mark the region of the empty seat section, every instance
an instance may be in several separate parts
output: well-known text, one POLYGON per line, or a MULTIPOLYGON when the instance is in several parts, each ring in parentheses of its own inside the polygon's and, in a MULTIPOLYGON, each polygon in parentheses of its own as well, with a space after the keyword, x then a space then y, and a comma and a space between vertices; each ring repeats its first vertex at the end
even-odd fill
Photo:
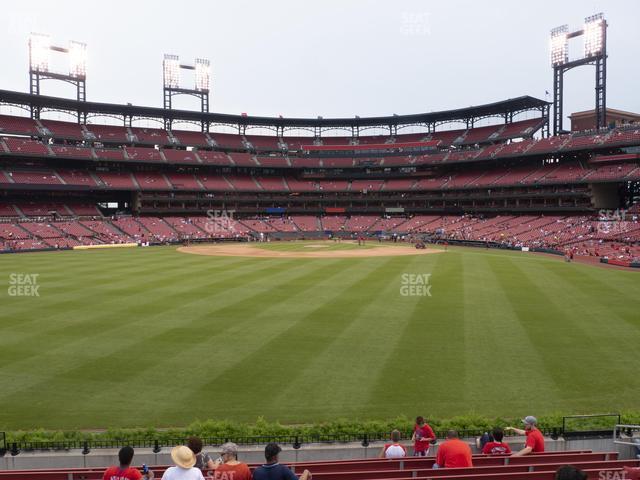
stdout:
POLYGON ((166 145, 170 144, 168 136, 166 131, 162 129, 146 128, 132 127, 131 130, 132 133, 135 137, 135 143, 153 145, 166 145))
POLYGON ((92 124, 90 125, 86 125, 87 130, 91 132, 95 137, 97 141, 109 143, 130 143, 127 134, 127 129, 123 126, 102 125, 92 124))
POLYGON ((186 164, 198 165, 200 163, 197 159, 194 152, 185 150, 169 149, 164 149, 163 153, 165 157, 169 163, 186 164))
POLYGON ((61 157, 79 158, 88 159, 93 159, 91 148, 71 146, 53 145, 50 147, 56 156, 61 157))
POLYGON ((141 173, 135 172, 134 176, 138 184, 142 190, 168 190, 172 189, 171 185, 167 181, 165 177, 162 174, 149 172, 141 173))
POLYGON ((28 117, 24 117, 7 115, 0 115, 0 133, 5 133, 29 135, 37 135, 39 134, 36 121, 28 117))
POLYGON ((222 152, 202 151, 197 151, 197 156, 202 160, 203 164, 222 166, 228 166, 233 165, 230 160, 226 153, 222 152))
POLYGON ((4 137, 4 141, 8 147, 11 153, 22 155, 45 156, 49 155, 49 151, 43 143, 39 141, 14 137, 4 137))
POLYGON ((159 150, 152 148, 129 147, 125 147, 126 154, 131 161, 145 162, 160 163, 165 163, 161 156, 159 150))
POLYGON ((57 121, 53 120, 41 119, 40 122, 51 134, 54 138, 78 140, 84 140, 83 130, 80 124, 71 122, 57 121))

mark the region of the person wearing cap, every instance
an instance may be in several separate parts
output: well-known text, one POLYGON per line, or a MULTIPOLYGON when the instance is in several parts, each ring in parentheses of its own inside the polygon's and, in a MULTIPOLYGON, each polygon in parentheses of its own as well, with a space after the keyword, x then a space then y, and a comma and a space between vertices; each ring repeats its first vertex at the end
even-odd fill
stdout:
POLYGON ((537 427, 537 419, 532 416, 527 416, 522 421, 526 429, 522 429, 511 427, 506 427, 505 430, 510 430, 519 435, 526 435, 525 447, 521 450, 513 454, 513 456, 521 456, 533 453, 541 453, 545 451, 544 438, 542 434, 537 427))
POLYGON ((204 480, 204 478, 201 470, 193 467, 196 463, 196 456, 192 450, 187 446, 181 445, 173 448, 171 452, 171 457, 176 466, 168 467, 162 476, 162 480, 204 480))
MULTIPOLYGON (((134 450, 131 446, 126 446, 121 448, 118 455, 119 459, 119 466, 111 466, 103 473, 103 480, 140 480, 144 478, 140 471, 130 466, 132 462, 134 454, 134 450)), ((144 477, 150 480, 154 478, 154 473, 150 470, 144 477)))
POLYGON ((278 456, 282 449, 275 443, 269 443, 265 448, 265 455, 266 463, 261 466, 256 468, 253 473, 253 480, 311 480, 312 475, 309 471, 305 469, 298 479, 291 469, 279 463, 278 456))
POLYGON ((232 442, 227 442, 221 446, 220 461, 215 463, 213 476, 215 480, 251 480, 252 476, 248 465, 237 460, 238 452, 238 448, 236 444, 232 442))

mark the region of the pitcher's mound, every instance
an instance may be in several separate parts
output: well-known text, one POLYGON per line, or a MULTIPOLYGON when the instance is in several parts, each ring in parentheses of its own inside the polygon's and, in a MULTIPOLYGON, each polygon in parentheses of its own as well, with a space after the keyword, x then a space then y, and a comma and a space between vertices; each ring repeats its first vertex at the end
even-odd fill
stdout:
POLYGON ((180 247, 176 250, 186 253, 215 256, 232 256, 274 258, 352 258, 420 255, 439 253, 444 251, 434 248, 423 250, 416 249, 412 246, 377 245, 370 248, 338 250, 320 250, 331 246, 316 243, 308 245, 310 251, 291 251, 273 250, 257 247, 252 244, 228 243, 230 244, 210 244, 180 247))

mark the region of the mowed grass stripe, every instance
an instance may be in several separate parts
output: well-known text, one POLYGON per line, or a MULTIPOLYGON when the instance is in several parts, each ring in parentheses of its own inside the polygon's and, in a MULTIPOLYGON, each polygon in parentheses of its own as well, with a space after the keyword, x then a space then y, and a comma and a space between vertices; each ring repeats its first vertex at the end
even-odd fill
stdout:
MULTIPOLYGON (((288 400, 284 405, 280 403, 279 394, 288 384, 295 383, 304 373, 306 368, 317 356, 322 355, 329 346, 362 310, 371 296, 370 287, 383 272, 392 258, 376 258, 361 262, 348 261, 349 269, 338 287, 329 287, 336 295, 328 303, 325 296, 312 310, 291 316, 289 326, 242 361, 214 376, 213 380, 204 384, 189 401, 194 402, 206 393, 214 393, 216 400, 223 403, 225 410, 236 416, 244 416, 256 398, 260 399, 262 414, 271 418, 275 416, 283 420, 294 421, 295 414, 287 410, 302 398, 288 400)), ((259 327, 252 333, 260 335, 259 327)))
POLYGON ((461 359, 465 348, 464 328, 463 281, 462 255, 458 252, 450 252, 424 257, 425 266, 415 273, 430 273, 431 295, 413 299, 413 311, 409 314, 396 347, 387 358, 372 391, 368 407, 374 410, 377 416, 389 418, 403 413, 409 416, 439 414, 438 406, 445 406, 449 412, 465 399, 464 382, 466 367, 461 359))
MULTIPOLYGON (((101 287, 98 293, 78 296, 78 291, 70 286, 69 291, 55 295, 43 294, 40 298, 20 297, 25 303, 29 301, 38 303, 38 307, 32 308, 32 314, 24 319, 19 314, 13 314, 13 321, 6 323, 25 336, 21 347, 28 348, 31 336, 49 335, 51 341, 56 332, 62 332, 61 340, 66 342, 70 334, 83 337, 96 335, 102 329, 110 329, 117 325, 118 319, 126 320, 127 316, 119 317, 119 312, 125 309, 128 314, 132 313, 132 306, 126 301, 130 297, 139 297, 147 300, 138 302, 138 306, 152 309, 142 311, 143 316, 152 311, 154 305, 166 312, 172 298, 183 301, 185 293, 199 295, 191 283, 197 277, 193 271, 182 270, 166 275, 159 264, 153 269, 146 269, 155 280, 142 282, 138 279, 130 279, 126 282, 120 282, 115 279, 101 287), (171 294, 164 294, 162 289, 167 290, 171 294), (102 321, 106 318, 111 318, 110 322, 102 321)), ((260 266, 249 260, 206 264, 198 268, 197 276, 213 276, 213 281, 203 286, 208 287, 214 284, 229 284, 232 278, 240 278, 243 282, 247 272, 271 268, 271 263, 265 263, 260 266)))
MULTIPOLYGON (((602 279, 582 275, 574 263, 546 269, 543 273, 549 291, 548 298, 557 308, 567 312, 574 332, 572 338, 576 343, 572 350, 570 363, 563 362, 568 368, 582 369, 586 377, 591 378, 590 388, 599 393, 599 398, 611 397, 613 402, 622 393, 637 392, 640 387, 640 376, 629 377, 624 383, 609 373, 613 371, 622 371, 628 366, 629 358, 620 352, 632 349, 640 343, 640 332, 631 320, 638 317, 638 309, 623 300, 622 295, 616 290, 612 291, 602 279), (575 314, 585 302, 591 302, 592 307, 577 317, 575 314), (619 347, 612 349, 611 345, 619 347)), ((583 381, 577 377, 574 384, 577 399, 571 401, 585 408, 594 408, 590 395, 581 395, 583 381)), ((529 278, 540 271, 538 266, 525 272, 529 278)), ((619 408, 632 408, 634 403, 630 402, 625 405, 621 404, 619 408)), ((631 293, 638 287, 629 282, 628 288, 631 293)))
POLYGON ((313 412, 320 419, 332 418, 340 415, 347 416, 362 415, 362 405, 367 405, 371 399, 371 389, 375 385, 386 358, 394 350, 407 314, 412 311, 417 297, 400 297, 401 273, 419 271, 420 256, 389 260, 367 286, 366 299, 354 299, 363 305, 363 309, 352 316, 352 312, 338 312, 347 327, 336 335, 321 354, 314 355, 310 364, 285 386, 272 403, 285 406, 287 412, 300 416, 300 409, 313 412), (334 392, 342 392, 338 397, 334 392))
MULTIPOLYGON (((184 312, 189 301, 176 291, 180 288, 170 284, 166 287, 175 292, 171 295, 163 295, 158 289, 154 289, 153 295, 147 296, 145 301, 132 306, 125 302, 117 308, 107 308, 84 318, 81 324, 71 329, 62 326, 57 329, 62 336, 58 346, 40 350, 32 356, 8 359, 0 368, 0 379, 6 372, 33 371, 29 383, 27 377, 21 377, 19 382, 13 382, 10 387, 0 392, 0 398, 13 393, 17 389, 33 387, 41 379, 47 379, 56 372, 68 370, 70 364, 76 364, 84 357, 89 358, 107 355, 115 348, 127 349, 162 328, 156 318, 150 322, 149 314, 155 310, 157 314, 167 315, 177 311, 184 312), (136 309, 140 309, 141 317, 132 317, 136 309), (145 325, 140 331, 135 328, 138 322, 145 325)), ((224 285, 227 291, 234 288, 241 290, 248 284, 246 273, 236 269, 233 273, 229 272, 225 279, 217 275, 213 281, 200 283, 200 292, 188 285, 184 287, 191 298, 190 302, 207 302, 216 296, 208 291, 212 285, 224 285)), ((277 262, 261 262, 253 266, 253 273, 259 273, 260 278, 253 280, 258 284, 271 276, 288 271, 290 266, 299 262, 292 260, 277 262)), ((181 319, 171 316, 170 326, 180 323, 181 319)), ((52 333, 39 339, 42 343, 50 340, 52 333)), ((217 292, 221 297, 225 292, 217 292)))
MULTIPOLYGON (((347 268, 352 272, 367 261, 361 258, 350 265, 334 260, 317 260, 309 262, 307 274, 277 288, 280 293, 266 292, 254 299, 258 301, 242 303, 246 307, 239 311, 231 306, 217 312, 231 328, 223 336, 215 339, 214 347, 206 356, 204 350, 201 365, 202 374, 195 383, 193 378, 177 379, 172 394, 172 403, 165 407, 172 410, 177 405, 188 403, 191 407, 192 413, 205 416, 214 406, 219 411, 232 409, 236 403, 242 400, 251 387, 223 390, 220 386, 218 378, 245 361, 258 350, 290 328, 295 321, 290 313, 301 314, 327 302, 341 293, 335 287, 338 279, 345 274, 347 268), (318 291, 326 291, 325 296, 314 295, 318 291), (230 399, 226 401, 222 394, 230 399)), ((254 412, 242 411, 245 419, 255 420, 254 412)), ((244 377, 238 377, 237 382, 243 382, 244 377)), ((157 414, 161 416, 167 413, 161 411, 157 414)))
MULTIPOLYGON (((194 270, 187 267, 167 273, 164 263, 159 258, 157 262, 128 271, 124 275, 119 271, 95 280, 71 274, 63 281, 55 283, 45 280, 39 279, 41 297, 13 297, 6 303, 9 308, 0 315, 7 326, 12 325, 24 331, 32 331, 40 326, 31 324, 40 323, 45 326, 52 325, 67 321, 72 322, 84 321, 85 316, 92 317, 97 309, 111 310, 109 303, 118 304, 127 304, 127 297, 145 296, 161 287, 178 288, 178 281, 182 276, 188 283, 194 276, 194 270), (142 276, 134 275, 139 272, 145 274, 142 276)), ((237 258, 198 266, 198 273, 226 275, 243 267, 255 270, 255 263, 248 259, 237 258)), ((105 270, 109 271, 109 267, 105 266, 105 270)))
MULTIPOLYGON (((517 319, 518 314, 513 308, 507 294, 506 288, 500 281, 500 277, 512 273, 512 258, 506 256, 484 255, 480 252, 468 252, 463 259, 465 266, 464 302, 468 307, 465 311, 465 332, 467 349, 464 356, 468 373, 465 384, 466 391, 473 392, 473 398, 466 406, 461 406, 460 414, 477 413, 493 415, 504 415, 504 405, 510 405, 513 411, 537 411, 536 398, 531 395, 532 385, 553 399, 558 395, 559 390, 553 379, 548 373, 540 352, 531 343, 528 333, 517 319), (501 400, 496 403, 496 395, 501 400)), ((518 282, 509 283, 509 288, 520 289, 518 282)))
POLYGON ((0 398, 5 406, 0 413, 0 430, 32 427, 87 428, 143 425, 162 426, 185 425, 197 417, 253 421, 260 415, 289 422, 309 422, 346 416, 367 419, 420 414, 442 417, 468 412, 504 416, 521 415, 522 411, 588 413, 636 407, 635 365, 626 358, 637 342, 640 317, 635 314, 640 285, 633 273, 567 264, 549 258, 512 252, 454 249, 444 254, 409 257, 354 259, 272 259, 207 257, 182 254, 165 247, 161 248, 0 256, 0 288, 11 271, 43 274, 47 295, 38 299, 10 298, 0 291, 0 319, 0 398), (399 298, 396 291, 399 272, 432 273, 432 297, 399 298), (567 365, 584 368, 573 381, 566 380, 567 365), (553 311, 560 310, 566 318, 559 322, 553 311))
MULTIPOLYGON (((83 388, 83 394, 89 398, 93 395, 100 395, 108 407, 99 411, 106 418, 112 418, 117 422, 118 411, 125 407, 132 413, 136 412, 141 415, 158 412, 157 399, 161 397, 169 399, 174 391, 182 391, 179 380, 167 382, 166 370, 177 363, 173 352, 177 352, 180 357, 194 364, 205 363, 205 358, 184 355, 201 339, 206 339, 207 326, 214 335, 224 331, 223 325, 212 327, 210 320, 211 314, 217 310, 236 307, 242 304, 254 305, 250 295, 239 296, 229 294, 233 289, 233 282, 227 281, 225 290, 213 295, 199 295, 199 302, 206 303, 215 301, 216 297, 224 297, 224 302, 217 301, 217 307, 206 311, 200 318, 205 318, 208 325, 189 325, 190 321, 182 321, 179 325, 169 324, 160 329, 155 321, 155 328, 147 330, 154 334, 150 337, 142 332, 131 337, 137 340, 112 345, 110 350, 97 340, 97 347, 92 350, 92 358, 82 363, 76 362, 78 366, 70 370, 65 371, 49 380, 50 387, 59 391, 69 392, 69 396, 77 395, 77 388, 83 388), (133 402, 129 397, 126 384, 118 384, 122 371, 133 369, 132 375, 148 385, 147 392, 149 396, 139 396, 140 402, 133 402), (136 360, 144 351, 146 362, 136 360), (154 352, 149 352, 149 347, 154 348, 154 352), (99 351, 102 355, 94 358, 99 351)), ((278 275, 288 282, 295 281, 309 271, 304 262, 277 260, 278 275)), ((257 278, 253 280, 257 285, 265 282, 274 289, 284 283, 256 267, 257 278)), ((249 293, 259 291, 258 286, 252 290, 250 279, 246 278, 241 282, 243 291, 249 293)), ((48 385, 37 384, 37 391, 47 390, 48 385)), ((63 409, 58 415, 64 417, 67 412, 63 409)), ((79 422, 78 416, 74 414, 73 419, 79 422)), ((88 402, 89 410, 92 410, 92 404, 88 402)), ((98 412, 89 411, 89 416, 98 412)), ((268 261, 269 264, 273 267, 273 261, 268 261)), ((172 408, 180 404, 176 402, 172 408)), ((327 269, 333 268, 328 264, 327 269)), ((221 337, 220 342, 226 341, 221 337)), ((259 307, 260 302, 254 304, 259 307)))
POLYGON ((506 289, 507 281, 505 276, 501 277, 508 297, 518 319, 529 336, 532 346, 538 350, 545 365, 545 370, 553 379, 558 391, 558 400, 565 405, 570 405, 575 408, 589 391, 584 387, 590 385, 594 391, 601 391, 599 381, 594 375, 601 371, 599 367, 607 365, 598 356, 598 347, 593 338, 586 334, 579 328, 578 323, 584 321, 584 315, 577 319, 574 313, 554 301, 554 296, 559 293, 547 288, 550 273, 530 277, 531 273, 517 265, 517 261, 512 263, 514 278, 518 278, 517 289, 512 282, 510 288, 506 289), (549 335, 549 323, 554 323, 554 335, 549 335))

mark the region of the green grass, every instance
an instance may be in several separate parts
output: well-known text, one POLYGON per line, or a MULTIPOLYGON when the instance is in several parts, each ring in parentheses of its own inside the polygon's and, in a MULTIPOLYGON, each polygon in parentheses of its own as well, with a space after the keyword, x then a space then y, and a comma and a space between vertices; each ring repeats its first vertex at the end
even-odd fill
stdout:
MULTIPOLYGON (((341 259, 293 259, 201 256, 182 254, 169 247, 7 255, 0 255, 0 429, 178 426, 206 418, 251 422, 259 416, 288 423, 318 422, 337 418, 386 419, 399 415, 449 418, 456 415, 512 416, 556 413, 598 413, 636 408, 640 377, 635 359, 640 339, 640 274, 599 268, 523 253, 450 248, 448 253, 418 256, 341 259), (10 297, 7 290, 11 273, 37 273, 40 297, 10 297), (431 273, 431 297, 399 295, 402 273, 431 273)), ((302 248, 296 244, 270 244, 267 248, 302 248)))

